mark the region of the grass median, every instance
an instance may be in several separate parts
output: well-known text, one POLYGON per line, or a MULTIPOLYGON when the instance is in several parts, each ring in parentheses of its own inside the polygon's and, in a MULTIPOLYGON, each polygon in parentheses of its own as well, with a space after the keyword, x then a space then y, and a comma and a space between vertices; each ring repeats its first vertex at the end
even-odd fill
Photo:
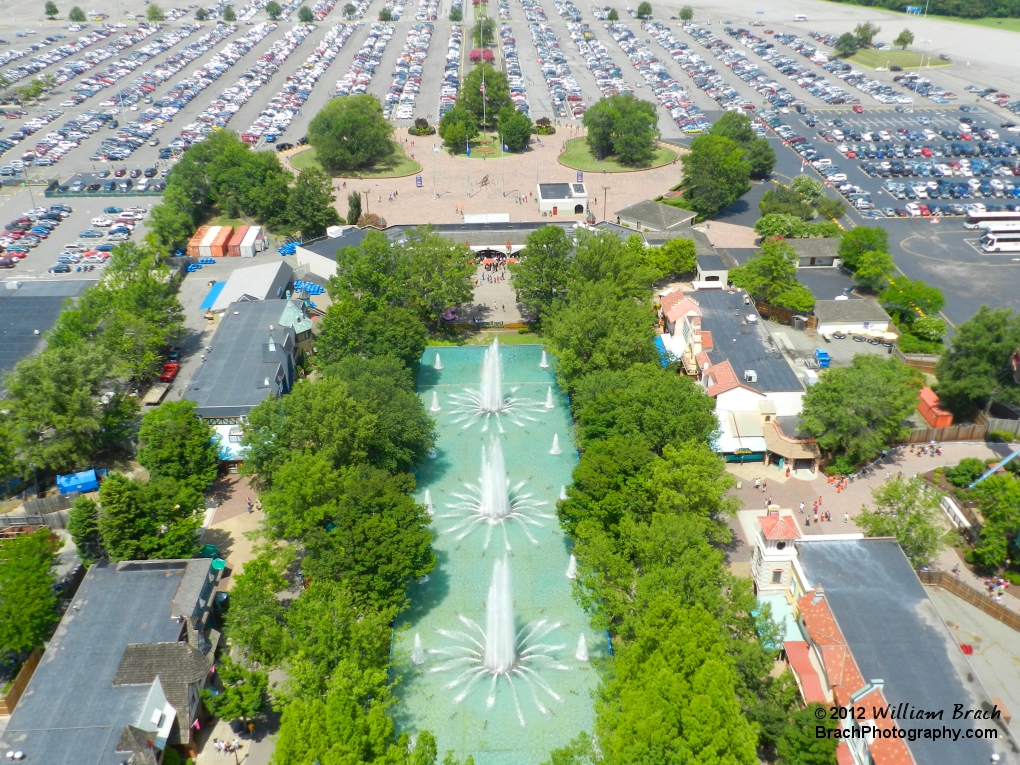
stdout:
POLYGON ((579 137, 567 141, 565 150, 558 158, 560 164, 573 169, 588 172, 599 172, 614 173, 653 169, 669 164, 679 157, 678 152, 657 144, 651 161, 645 165, 634 166, 621 164, 613 157, 609 157, 603 160, 599 160, 591 153, 585 137, 579 137))
POLYGON ((905 70, 918 68, 922 63, 926 66, 936 67, 949 65, 949 63, 938 58, 937 54, 924 54, 907 50, 887 50, 868 49, 857 51, 849 60, 854 63, 873 69, 883 67, 898 66, 905 70))
MULTIPOLYGON (((400 147, 395 145, 394 153, 389 157, 373 166, 356 172, 340 173, 333 176, 340 178, 392 178, 409 176, 420 172, 422 168, 420 163, 406 155, 400 147)), ((298 171, 311 167, 320 167, 314 147, 290 156, 290 164, 298 171)))

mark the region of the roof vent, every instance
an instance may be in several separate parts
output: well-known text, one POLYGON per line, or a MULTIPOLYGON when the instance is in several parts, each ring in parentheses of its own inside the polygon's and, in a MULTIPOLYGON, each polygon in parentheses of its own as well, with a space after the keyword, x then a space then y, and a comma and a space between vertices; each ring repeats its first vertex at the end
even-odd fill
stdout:
POLYGON ((265 377, 264 380, 264 387, 269 387, 270 385, 270 379, 267 377, 265 377))
POLYGON ((818 605, 824 597, 825 594, 822 586, 820 585, 815 588, 814 595, 812 601, 812 605, 818 605))
POLYGON ((755 370, 745 370, 743 374, 745 382, 752 383, 757 383, 757 374, 755 370))
POLYGON ((269 330, 272 331, 275 329, 274 325, 272 324, 269 325, 269 330))

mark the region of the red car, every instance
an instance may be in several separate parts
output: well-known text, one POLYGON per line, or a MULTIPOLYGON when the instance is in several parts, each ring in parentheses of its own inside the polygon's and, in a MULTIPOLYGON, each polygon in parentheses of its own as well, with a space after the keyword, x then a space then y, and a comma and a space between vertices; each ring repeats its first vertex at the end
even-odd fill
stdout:
POLYGON ((172 382, 178 374, 180 368, 180 364, 175 362, 171 362, 164 365, 159 376, 159 381, 172 382))
POLYGON ((853 105, 852 107, 852 111, 859 114, 863 113, 864 109, 863 106, 859 105, 853 105))

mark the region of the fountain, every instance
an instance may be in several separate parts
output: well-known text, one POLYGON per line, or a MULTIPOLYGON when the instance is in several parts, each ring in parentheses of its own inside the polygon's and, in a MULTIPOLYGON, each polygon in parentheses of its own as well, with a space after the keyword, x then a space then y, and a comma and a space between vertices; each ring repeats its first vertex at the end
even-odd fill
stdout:
POLYGON ((504 557, 496 560, 486 602, 486 619, 484 629, 474 621, 462 615, 457 615, 469 632, 437 629, 439 635, 456 641, 457 645, 443 649, 430 649, 429 653, 452 657, 428 671, 434 673, 460 669, 460 675, 442 687, 447 691, 464 686, 454 698, 455 703, 463 702, 478 681, 488 677, 490 681, 485 704, 490 709, 495 705, 498 680, 503 679, 509 687, 519 723, 523 728, 526 724, 515 686, 515 680, 523 682, 529 690, 533 701, 542 714, 550 714, 539 694, 544 694, 558 702, 564 701, 537 672, 538 668, 570 670, 555 658, 555 654, 563 650, 565 646, 538 642, 563 625, 543 619, 529 623, 518 632, 516 625, 508 559, 504 557))
POLYGON ((439 403, 438 394, 436 391, 433 391, 432 396, 432 403, 430 409, 431 412, 437 412, 441 411, 441 407, 439 403))
POLYGON ((568 566, 566 572, 566 577, 571 580, 576 579, 577 573, 577 561, 575 556, 572 553, 568 562, 568 566))
POLYGON ((443 366, 441 361, 440 354, 437 352, 435 356, 434 363, 434 370, 442 370, 443 366))
POLYGON ((519 427, 525 427, 526 421, 537 422, 526 413, 544 411, 548 408, 541 401, 514 397, 517 388, 512 388, 509 396, 504 396, 503 367, 498 338, 484 352, 481 374, 480 386, 478 390, 470 390, 451 395, 454 405, 455 423, 465 422, 462 428, 466 429, 480 419, 485 418, 484 431, 488 431, 489 417, 495 417, 500 434, 504 432, 501 417, 505 417, 519 427))
POLYGON ((550 385, 547 391, 547 394, 545 404, 546 409, 554 409, 554 403, 552 390, 550 385))
POLYGON ((584 633, 582 633, 579 637, 575 653, 576 660, 580 662, 589 662, 589 654, 584 633))
POLYGON ((433 516, 435 513, 435 511, 431 496, 430 490, 426 488, 423 504, 425 505, 428 515, 433 516))
POLYGON ((559 496, 559 500, 567 500, 568 496, 566 490, 565 485, 561 485, 559 496))
POLYGON ((423 648, 422 641, 419 633, 416 632, 411 657, 412 663, 416 666, 422 666, 427 662, 427 657, 423 648))
POLYGON ((545 350, 543 350, 541 355, 540 368, 545 369, 549 367, 549 364, 547 358, 547 354, 545 350))
POLYGON ((487 446, 482 446, 481 463, 481 474, 477 484, 464 484, 470 493, 452 493, 460 502, 447 504, 449 512, 439 515, 442 519, 458 517, 459 521, 442 533, 455 533, 458 541, 466 537, 477 527, 485 525, 487 529, 483 549, 487 549, 495 526, 503 527, 504 548, 508 551, 512 549, 506 534, 505 522, 520 521, 524 533, 534 546, 538 546, 538 542, 528 530, 527 525, 541 527, 545 525, 536 518, 551 519, 555 516, 540 511, 546 502, 533 499, 533 494, 519 494, 524 485, 523 481, 511 487, 506 468, 500 440, 493 437, 487 446))
POLYGON ((562 453, 559 444, 558 434, 554 434, 553 438, 552 447, 549 453, 552 455, 559 455, 562 453))

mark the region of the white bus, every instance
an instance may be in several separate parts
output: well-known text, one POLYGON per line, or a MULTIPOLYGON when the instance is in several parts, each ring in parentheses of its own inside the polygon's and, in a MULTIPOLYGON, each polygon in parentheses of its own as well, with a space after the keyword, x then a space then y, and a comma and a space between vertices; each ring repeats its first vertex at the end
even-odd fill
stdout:
POLYGON ((1020 220, 1011 220, 1007 221, 986 221, 978 224, 977 228, 983 233, 1008 233, 1020 231, 1020 220))
POLYGON ((1020 221, 1020 212, 1010 211, 979 211, 967 212, 964 226, 969 229, 978 228, 983 223, 994 222, 1020 221))
POLYGON ((988 233, 981 237, 981 246, 983 251, 988 252, 1020 252, 1020 231, 1004 233, 988 233))

